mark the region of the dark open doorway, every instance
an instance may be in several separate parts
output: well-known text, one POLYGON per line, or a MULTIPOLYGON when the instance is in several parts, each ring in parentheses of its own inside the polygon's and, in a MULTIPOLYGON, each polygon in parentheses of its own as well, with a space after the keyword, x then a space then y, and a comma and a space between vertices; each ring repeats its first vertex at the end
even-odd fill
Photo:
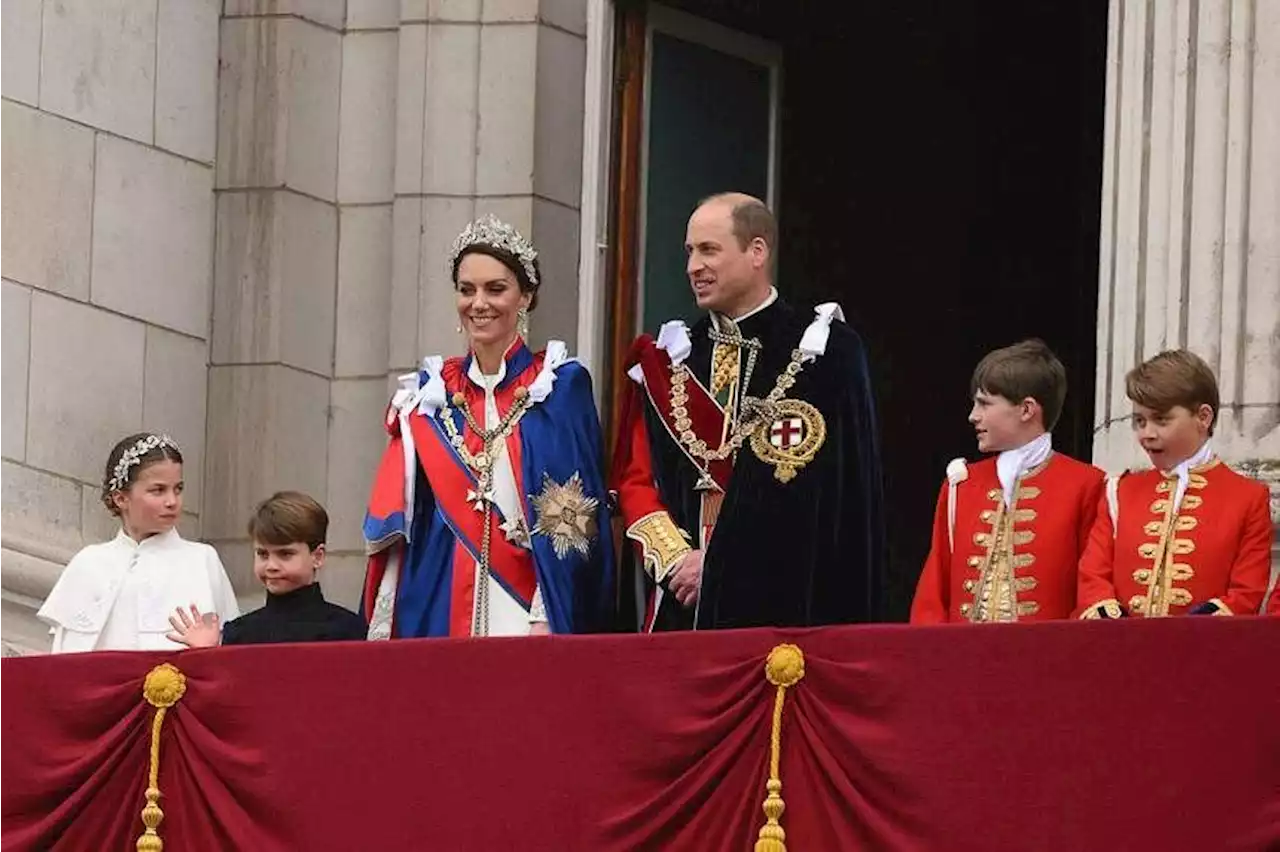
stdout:
MULTIPOLYGON (((778 127, 779 290, 797 305, 837 300, 869 346, 878 400, 886 481, 895 616, 904 618, 927 545, 934 504, 947 460, 977 453, 966 417, 969 372, 985 351, 1032 335, 1045 339, 1066 363, 1070 384, 1066 410, 1055 432, 1055 447, 1080 458, 1090 458, 1094 399, 1097 268, 1108 0, 941 0, 896 3, 739 0, 671 0, 666 5, 777 44, 781 49, 782 79, 778 127)), ((627 158, 640 139, 636 51, 647 3, 619 3, 619 175, 615 214, 615 358, 636 328, 637 194, 643 157, 627 158)))

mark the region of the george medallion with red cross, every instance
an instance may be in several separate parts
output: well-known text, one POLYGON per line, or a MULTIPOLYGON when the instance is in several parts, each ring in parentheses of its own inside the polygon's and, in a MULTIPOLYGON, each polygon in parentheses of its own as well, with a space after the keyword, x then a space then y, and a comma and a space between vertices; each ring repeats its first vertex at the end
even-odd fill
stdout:
POLYGON ((791 481, 803 467, 813 460, 825 441, 826 435, 825 419, 816 407, 800 399, 781 399, 772 407, 772 418, 764 421, 751 435, 751 448, 759 460, 775 466, 774 477, 784 483, 791 481))
POLYGON ((789 450, 803 443, 805 433, 804 422, 801 417, 785 417, 774 422, 770 428, 770 444, 774 447, 781 450, 789 450))

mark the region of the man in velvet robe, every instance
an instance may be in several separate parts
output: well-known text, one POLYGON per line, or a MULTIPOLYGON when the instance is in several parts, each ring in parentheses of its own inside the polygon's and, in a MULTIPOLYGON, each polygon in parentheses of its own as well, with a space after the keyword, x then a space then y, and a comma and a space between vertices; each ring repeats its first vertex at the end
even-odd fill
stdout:
POLYGON ((632 550, 641 602, 636 614, 642 630, 824 625, 876 621, 883 616, 885 585, 882 486, 875 415, 864 346, 833 302, 807 314, 780 300, 771 280, 777 223, 766 205, 751 196, 728 192, 705 200, 692 214, 687 231, 688 274, 697 304, 709 313, 690 329, 681 321, 664 323, 656 338, 644 334, 635 341, 626 365, 629 387, 613 462, 613 488, 632 550))

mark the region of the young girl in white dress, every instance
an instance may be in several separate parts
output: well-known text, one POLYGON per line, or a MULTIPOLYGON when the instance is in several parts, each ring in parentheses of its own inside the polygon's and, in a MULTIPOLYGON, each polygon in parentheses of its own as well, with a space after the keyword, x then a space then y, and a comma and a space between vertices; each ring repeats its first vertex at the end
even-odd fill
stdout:
POLYGON ((207 544, 185 541, 176 529, 183 503, 182 454, 168 435, 140 433, 122 439, 110 453, 105 469, 102 499, 107 510, 120 519, 121 530, 112 541, 86 546, 72 558, 37 615, 51 627, 53 653, 105 650, 164 650, 184 647, 165 637, 171 629, 168 617, 178 607, 197 606, 201 612, 216 612, 224 623, 240 615, 232 586, 216 552, 207 544))

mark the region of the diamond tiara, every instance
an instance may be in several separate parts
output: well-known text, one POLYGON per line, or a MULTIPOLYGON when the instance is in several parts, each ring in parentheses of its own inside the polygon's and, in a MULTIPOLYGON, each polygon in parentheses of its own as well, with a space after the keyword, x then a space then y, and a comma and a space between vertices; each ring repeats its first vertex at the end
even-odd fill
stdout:
POLYGON ((470 246, 482 245, 502 250, 514 256, 525 272, 531 287, 535 289, 539 287, 539 280, 534 262, 539 255, 529 241, 512 226, 500 220, 492 214, 487 215, 469 224, 456 238, 451 248, 449 260, 451 274, 455 269, 459 259, 470 246))
POLYGON ((127 483, 128 472, 134 466, 140 463, 142 456, 151 450, 166 447, 178 450, 177 444, 168 435, 160 435, 152 434, 138 440, 134 445, 125 451, 113 469, 112 475, 108 482, 108 492, 122 491, 127 483))

